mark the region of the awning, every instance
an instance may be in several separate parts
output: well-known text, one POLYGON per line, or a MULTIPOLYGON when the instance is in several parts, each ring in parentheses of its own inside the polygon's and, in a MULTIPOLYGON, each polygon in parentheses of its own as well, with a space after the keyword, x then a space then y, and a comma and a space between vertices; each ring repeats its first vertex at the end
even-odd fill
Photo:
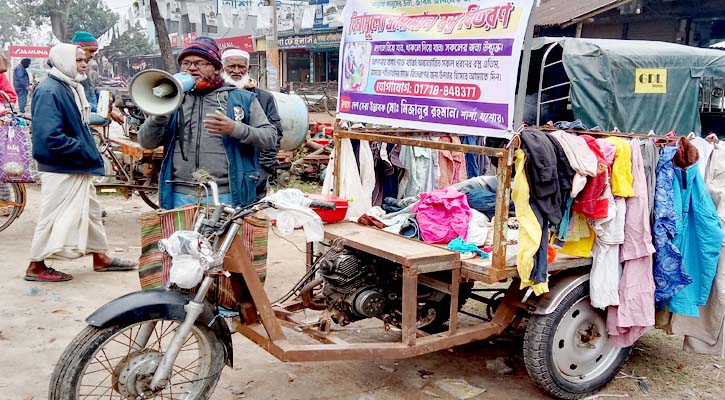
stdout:
POLYGON ((540 6, 536 11, 535 22, 537 26, 553 26, 558 25, 567 26, 578 22, 582 19, 589 18, 631 2, 634 0, 579 0, 575 1, 569 0, 543 0, 540 6))

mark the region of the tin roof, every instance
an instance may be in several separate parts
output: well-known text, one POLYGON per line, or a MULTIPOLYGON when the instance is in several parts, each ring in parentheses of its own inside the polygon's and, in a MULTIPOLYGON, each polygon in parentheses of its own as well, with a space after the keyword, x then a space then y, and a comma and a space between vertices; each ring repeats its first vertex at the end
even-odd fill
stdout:
POLYGON ((631 2, 632 0, 542 0, 540 7, 536 11, 535 21, 537 26, 542 26, 563 25, 576 19, 587 16, 592 16, 631 2))

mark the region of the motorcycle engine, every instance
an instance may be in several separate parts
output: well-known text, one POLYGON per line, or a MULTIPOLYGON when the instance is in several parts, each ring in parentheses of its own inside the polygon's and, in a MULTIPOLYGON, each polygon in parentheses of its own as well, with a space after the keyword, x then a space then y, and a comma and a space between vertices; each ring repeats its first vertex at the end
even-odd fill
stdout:
POLYGON ((350 249, 345 249, 332 258, 321 261, 319 273, 325 283, 322 293, 326 299, 329 308, 339 312, 333 319, 342 326, 360 319, 379 317, 386 311, 387 305, 385 290, 380 284, 380 277, 376 271, 375 264, 377 260, 354 253, 350 249))

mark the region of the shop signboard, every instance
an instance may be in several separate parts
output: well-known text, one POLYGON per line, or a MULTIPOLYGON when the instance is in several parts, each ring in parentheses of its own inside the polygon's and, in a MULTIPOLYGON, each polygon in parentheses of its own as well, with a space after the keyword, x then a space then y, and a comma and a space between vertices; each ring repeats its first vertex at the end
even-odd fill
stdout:
POLYGON ((278 38, 278 48, 281 50, 298 49, 302 49, 311 48, 313 43, 313 35, 296 35, 292 36, 289 36, 278 38))
POLYGON ((236 36, 234 37, 224 38, 220 38, 216 39, 217 43, 219 47, 222 51, 227 48, 232 47, 241 49, 250 53, 254 52, 254 47, 253 40, 251 36, 236 36))
POLYGON ((313 49, 318 49, 322 50, 327 49, 339 48, 342 38, 342 32, 332 32, 328 33, 321 33, 313 35, 313 43, 312 45, 313 49))
POLYGON ((50 47, 38 46, 8 46, 8 53, 10 57, 25 58, 48 58, 49 56, 50 47))
POLYGON ((433 131, 508 138, 512 132, 519 65, 527 24, 536 0, 349 0, 346 7, 339 70, 341 83, 338 103, 339 119, 433 131))

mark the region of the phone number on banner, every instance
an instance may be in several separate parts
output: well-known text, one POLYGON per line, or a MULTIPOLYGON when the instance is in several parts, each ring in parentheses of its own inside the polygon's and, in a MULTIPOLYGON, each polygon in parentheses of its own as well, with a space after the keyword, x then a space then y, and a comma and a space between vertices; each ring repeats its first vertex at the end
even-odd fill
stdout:
POLYGON ((419 97, 430 97, 465 100, 476 100, 480 98, 481 94, 481 90, 479 86, 471 84, 443 83, 418 82, 414 81, 401 81, 379 80, 375 82, 374 90, 377 94, 400 95, 419 97))

